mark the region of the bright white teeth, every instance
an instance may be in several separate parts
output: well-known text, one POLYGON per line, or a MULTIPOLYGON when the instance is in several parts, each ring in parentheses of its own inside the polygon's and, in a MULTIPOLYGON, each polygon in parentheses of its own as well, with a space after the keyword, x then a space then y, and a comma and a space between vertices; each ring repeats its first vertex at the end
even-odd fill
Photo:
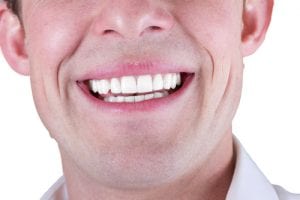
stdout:
POLYGON ((116 99, 116 101, 120 103, 123 102, 124 102, 125 98, 124 96, 118 96, 116 99))
POLYGON ((154 76, 153 81, 153 90, 162 90, 164 85, 164 83, 163 78, 161 74, 158 74, 154 76))
POLYGON ((165 75, 164 76, 164 89, 169 90, 171 88, 172 84, 172 74, 167 74, 165 75))
POLYGON ((165 92, 157 92, 144 95, 132 96, 109 96, 104 98, 105 103, 106 102, 115 103, 123 103, 123 102, 127 103, 140 102, 153 99, 162 98, 166 96, 168 96, 168 92, 164 91, 165 92))
POLYGON ((119 79, 117 78, 112 78, 110 84, 111 82, 111 92, 115 94, 118 94, 122 92, 121 88, 121 84, 119 79))
POLYGON ((177 76, 174 72, 174 74, 172 74, 172 79, 171 88, 174 89, 176 88, 177 84, 177 76))
POLYGON ((137 81, 137 92, 140 93, 145 93, 152 92, 153 87, 152 84, 152 76, 150 75, 144 75, 142 76, 138 76, 137 81))
POLYGON ((140 102, 145 100, 145 95, 137 95, 139 96, 135 96, 135 102, 140 102))
POLYGON ((121 78, 121 85, 122 93, 125 94, 132 94, 137 93, 137 89, 136 80, 134 76, 126 76, 121 78))
POLYGON ((126 97, 125 98, 125 102, 130 103, 135 102, 135 97, 133 96, 128 96, 126 97))
POLYGON ((161 92, 155 92, 154 94, 154 98, 161 98, 168 95, 169 94, 165 94, 161 92))
POLYGON ((97 82, 98 93, 100 94, 107 94, 110 89, 110 85, 108 81, 109 80, 100 80, 98 81, 97 82))
POLYGON ((90 87, 91 89, 94 93, 98 92, 97 81, 93 80, 89 82, 90 87))
POLYGON ((145 95, 145 100, 149 100, 154 98, 154 94, 153 93, 145 95))
POLYGON ((117 102, 117 98, 113 96, 109 96, 111 97, 107 97, 104 99, 107 103, 108 102, 114 103, 112 102, 117 102))
POLYGON ((126 76, 118 78, 112 78, 109 80, 105 79, 101 80, 90 80, 89 83, 90 90, 94 93, 97 93, 104 98, 104 101, 109 102, 126 102, 130 103, 135 102, 139 102, 156 98, 161 98, 166 96, 169 94, 167 90, 174 89, 181 84, 181 77, 180 73, 169 73, 164 75, 160 74, 152 75, 130 76, 126 76))

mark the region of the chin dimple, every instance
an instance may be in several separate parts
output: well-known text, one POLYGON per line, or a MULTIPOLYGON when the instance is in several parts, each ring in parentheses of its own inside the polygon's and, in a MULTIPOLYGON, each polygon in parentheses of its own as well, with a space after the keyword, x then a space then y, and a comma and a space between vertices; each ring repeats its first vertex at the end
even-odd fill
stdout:
POLYGON ((175 90, 181 86, 182 79, 180 73, 168 73, 166 74, 145 75, 135 76, 125 76, 116 78, 96 80, 89 80, 88 83, 90 91, 96 96, 100 99, 106 102, 117 103, 122 103, 124 102, 129 103, 140 102, 157 98, 162 98, 168 96, 171 92, 175 90))

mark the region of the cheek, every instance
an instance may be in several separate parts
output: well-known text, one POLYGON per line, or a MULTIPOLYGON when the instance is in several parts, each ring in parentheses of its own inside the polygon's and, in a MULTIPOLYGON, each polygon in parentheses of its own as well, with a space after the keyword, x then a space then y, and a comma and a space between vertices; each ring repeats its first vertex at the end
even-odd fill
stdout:
POLYGON ((225 53, 225 51, 229 53, 235 48, 239 46, 240 40, 236 39, 241 37, 241 29, 242 25, 241 16, 241 6, 238 2, 229 1, 213 0, 209 1, 203 0, 205 1, 193 1, 193 4, 182 4, 178 9, 179 16, 180 22, 187 34, 189 34, 195 41, 197 43, 212 53, 220 54, 221 55, 225 53))
POLYGON ((240 5, 234 5, 234 1, 220 1, 216 0, 207 1, 200 1, 192 7, 185 7, 185 11, 179 12, 180 16, 178 16, 181 24, 184 28, 185 33, 189 35, 199 47, 205 49, 210 61, 202 66, 202 73, 200 78, 205 86, 203 105, 205 105, 206 112, 205 120, 207 120, 211 117, 209 122, 205 122, 202 124, 209 124, 213 123, 216 127, 224 127, 223 123, 229 124, 232 118, 232 114, 235 110, 235 106, 232 102, 237 105, 235 98, 239 98, 241 82, 236 80, 241 78, 240 77, 242 73, 240 47, 241 40, 237 39, 241 37, 241 10, 240 5), (226 116, 220 119, 218 116, 226 116), (217 1, 221 4, 216 4, 217 1))
POLYGON ((55 126, 47 124, 51 119, 60 117, 61 111, 58 107, 61 99, 60 93, 62 82, 59 82, 60 76, 64 76, 62 63, 68 59, 71 54, 75 51, 81 40, 84 28, 79 25, 85 22, 80 21, 70 15, 59 15, 54 13, 50 14, 38 12, 24 19, 26 39, 26 47, 30 62, 30 76, 32 84, 32 90, 36 106, 43 122, 48 129, 55 126))
POLYGON ((71 55, 75 52, 81 41, 85 32, 86 27, 88 23, 85 18, 75 15, 74 12, 69 12, 62 13, 60 8, 57 10, 49 8, 50 9, 41 9, 29 10, 28 13, 34 13, 32 14, 27 14, 24 18, 26 42, 26 47, 30 62, 30 74, 32 81, 34 81, 33 85, 36 92, 40 91, 44 91, 44 98, 50 99, 55 98, 60 89, 59 86, 64 84, 58 82, 63 74, 63 63, 68 60, 71 55))
POLYGON ((82 25, 88 23, 70 13, 63 14, 59 13, 55 13, 47 14, 51 12, 46 13, 37 13, 26 19, 27 21, 23 22, 26 24, 25 31, 27 48, 29 51, 28 53, 30 58, 34 58, 37 62, 45 67, 55 68, 65 59, 74 52, 79 44, 85 29, 82 25), (39 20, 41 18, 44 20, 39 20))
POLYGON ((61 60, 64 56, 66 54, 71 50, 72 46, 71 47, 72 41, 71 43, 72 38, 70 36, 71 32, 70 29, 65 28, 60 24, 51 24, 43 25, 35 24, 31 26, 26 34, 27 38, 28 49, 30 50, 29 54, 30 58, 40 59, 44 64, 48 62, 53 62, 61 60))

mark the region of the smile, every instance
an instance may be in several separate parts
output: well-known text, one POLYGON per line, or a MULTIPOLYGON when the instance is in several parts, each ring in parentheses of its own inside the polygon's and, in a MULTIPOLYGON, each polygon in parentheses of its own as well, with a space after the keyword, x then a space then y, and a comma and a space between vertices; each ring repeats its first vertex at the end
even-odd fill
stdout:
POLYGON ((88 87, 90 92, 93 96, 105 102, 112 103, 135 103, 157 99, 166 97, 175 92, 182 86, 182 81, 186 75, 183 73, 166 73, 164 74, 147 75, 131 76, 125 76, 107 79, 95 80, 88 80, 88 87))

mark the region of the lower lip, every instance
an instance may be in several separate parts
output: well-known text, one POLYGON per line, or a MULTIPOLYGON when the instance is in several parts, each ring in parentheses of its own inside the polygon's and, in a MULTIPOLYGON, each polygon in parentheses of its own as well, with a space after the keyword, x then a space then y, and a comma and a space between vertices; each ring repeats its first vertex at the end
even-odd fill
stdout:
POLYGON ((96 110, 100 110, 106 112, 115 112, 119 113, 126 112, 124 113, 137 112, 148 112, 153 110, 160 109, 169 105, 176 101, 181 96, 182 96, 190 85, 193 79, 194 75, 192 74, 187 77, 186 78, 181 88, 165 97, 142 101, 143 102, 125 103, 116 103, 106 102, 97 98, 91 94, 89 90, 81 85, 80 83, 77 84, 79 89, 83 95, 92 105, 96 107, 96 110))

